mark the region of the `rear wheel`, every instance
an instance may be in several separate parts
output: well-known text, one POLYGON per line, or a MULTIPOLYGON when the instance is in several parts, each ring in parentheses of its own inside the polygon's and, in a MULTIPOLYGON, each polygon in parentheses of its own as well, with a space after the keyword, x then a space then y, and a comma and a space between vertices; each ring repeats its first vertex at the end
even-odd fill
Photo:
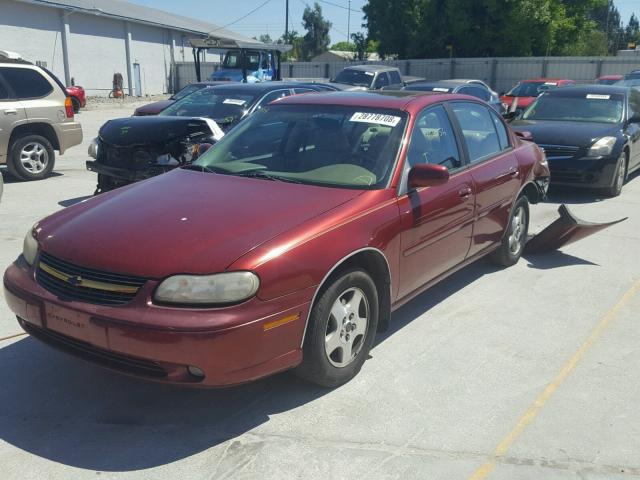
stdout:
POLYGON ((349 381, 359 372, 373 344, 377 327, 379 307, 376 287, 369 274, 360 269, 352 269, 345 272, 326 288, 312 308, 303 349, 303 362, 296 368, 295 373, 306 380, 327 387, 336 387, 349 381))
POLYGON ((529 220, 529 204, 526 196, 521 196, 517 200, 512 209, 507 230, 502 240, 500 247, 491 254, 490 258, 494 263, 504 266, 510 266, 516 264, 523 252, 527 239, 529 220))
POLYGON ((23 180, 39 180, 47 177, 53 169, 55 160, 55 154, 51 143, 44 137, 37 135, 26 135, 26 136, 16 139, 10 147, 10 157, 8 163, 8 168, 11 174, 16 177, 23 180))
POLYGON ((613 182, 612 186, 605 190, 605 194, 610 197, 614 197, 619 196, 626 181, 627 177, 627 167, 628 169, 626 154, 627 153, 623 152, 617 162, 616 167, 614 171, 614 175, 613 182))

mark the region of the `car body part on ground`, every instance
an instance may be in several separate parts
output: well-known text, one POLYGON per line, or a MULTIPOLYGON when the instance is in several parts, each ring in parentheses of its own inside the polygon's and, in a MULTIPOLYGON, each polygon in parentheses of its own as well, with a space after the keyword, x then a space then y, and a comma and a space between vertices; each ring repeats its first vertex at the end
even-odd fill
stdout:
POLYGON ((528 254, 541 254, 550 252, 561 248, 623 221, 627 220, 627 217, 615 221, 600 223, 588 222, 580 219, 573 215, 565 204, 561 204, 558 211, 561 216, 540 232, 528 240, 524 251, 528 254))
POLYGON ((517 119, 510 123, 513 129, 530 132, 534 141, 544 149, 550 166, 552 185, 566 185, 601 190, 609 196, 619 195, 629 174, 640 169, 640 91, 614 85, 585 85, 553 90, 542 95, 517 119))
POLYGON ((532 104, 539 95, 543 92, 566 86, 575 85, 575 81, 570 79, 548 78, 537 78, 524 80, 515 85, 510 91, 500 97, 505 109, 509 111, 522 111, 532 104))
POLYGON ((74 119, 73 101, 67 94, 61 82, 49 71, 18 58, 0 57, 0 95, 2 115, 0 115, 0 164, 6 163, 11 174, 21 180, 38 180, 48 177, 54 167, 56 149, 62 155, 66 150, 82 142, 82 127, 74 119))
POLYGON ((200 143, 214 143, 228 130, 263 106, 286 96, 324 91, 332 87, 321 84, 298 82, 266 82, 251 84, 231 83, 219 84, 210 84, 191 93, 167 107, 157 116, 128 117, 109 121, 101 129, 98 136, 89 148, 89 153, 95 160, 86 161, 87 169, 98 174, 96 193, 101 193, 163 173, 192 161, 195 146, 200 143))
POLYGON ((469 95, 480 99, 487 102, 495 110, 500 113, 504 112, 504 108, 498 96, 493 94, 492 91, 482 84, 476 84, 469 80, 440 80, 442 81, 424 82, 417 82, 407 85, 402 89, 412 91, 422 91, 442 93, 455 93, 469 95))
POLYGON ((520 139, 486 103, 465 95, 421 95, 413 92, 336 92, 327 94, 295 95, 270 104, 241 122, 194 163, 155 178, 78 203, 38 222, 26 235, 22 255, 4 274, 5 298, 26 331, 46 343, 112 369, 143 378, 184 385, 223 386, 246 382, 294 367, 303 378, 328 387, 342 384, 358 373, 369 353, 376 331, 387 329, 392 311, 467 264, 488 255, 501 266, 517 263, 526 242, 530 204, 541 200, 537 175, 546 173, 544 153, 535 143, 520 139))

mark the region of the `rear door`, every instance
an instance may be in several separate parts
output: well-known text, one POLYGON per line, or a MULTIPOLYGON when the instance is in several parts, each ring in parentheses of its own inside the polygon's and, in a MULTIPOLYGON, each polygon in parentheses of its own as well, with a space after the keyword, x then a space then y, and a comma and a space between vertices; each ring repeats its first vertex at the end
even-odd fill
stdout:
POLYGON ((402 224, 399 297, 407 295, 463 261, 469 249, 472 234, 474 201, 473 180, 468 170, 464 168, 463 154, 446 110, 441 104, 427 108, 420 113, 415 121, 405 162, 404 191, 400 191, 399 204, 402 224), (448 166, 451 178, 443 185, 406 191, 407 176, 411 167, 420 163, 433 163, 448 166))
POLYGON ((9 142, 12 130, 22 124, 27 123, 27 119, 25 109, 17 97, 4 78, 3 73, 6 68, 0 68, 0 164, 6 163, 9 152, 9 142))
POLYGON ((469 257, 500 241, 507 226, 512 204, 521 184, 518 163, 505 125, 492 108, 474 102, 452 102, 450 105, 464 141, 464 145, 470 164, 469 172, 473 180, 475 191, 475 223, 469 257))

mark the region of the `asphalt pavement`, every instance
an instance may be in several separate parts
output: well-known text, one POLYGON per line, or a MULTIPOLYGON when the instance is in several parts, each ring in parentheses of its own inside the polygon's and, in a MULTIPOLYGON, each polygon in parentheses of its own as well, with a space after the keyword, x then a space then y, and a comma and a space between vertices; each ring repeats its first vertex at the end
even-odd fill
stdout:
MULTIPOLYGON (((532 232, 554 220, 559 203, 565 202, 577 216, 596 222, 629 216, 628 220, 552 254, 526 256, 512 268, 500 269, 482 260, 465 268, 394 313, 390 331, 380 335, 361 373, 348 384, 332 391, 309 385, 286 373, 240 387, 220 390, 191 390, 139 381, 113 373, 64 355, 22 334, 12 313, 0 297, 0 443, 0 477, 4 479, 298 479, 591 479, 614 480, 640 477, 640 416, 636 410, 640 392, 640 355, 638 325, 640 301, 640 178, 631 178, 618 199, 603 199, 594 194, 571 191, 555 192, 548 203, 532 207, 532 232)), ((57 159, 56 175, 42 182, 13 182, 2 167, 6 192, 0 203, 0 271, 20 254, 24 234, 36 220, 93 194, 96 174, 84 170, 88 143, 106 119, 130 115, 136 103, 119 106, 102 105, 79 115, 86 141, 57 159)))

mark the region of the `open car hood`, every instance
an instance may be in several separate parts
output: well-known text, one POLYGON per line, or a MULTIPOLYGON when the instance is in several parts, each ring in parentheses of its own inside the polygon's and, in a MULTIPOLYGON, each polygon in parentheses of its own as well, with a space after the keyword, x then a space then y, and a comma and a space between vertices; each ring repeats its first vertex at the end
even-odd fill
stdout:
POLYGON ((587 222, 576 217, 571 213, 566 205, 562 203, 558 210, 560 217, 553 222, 539 233, 531 238, 525 246, 525 253, 537 254, 550 252, 577 241, 611 226, 626 220, 628 217, 613 221, 604 223, 587 222))

